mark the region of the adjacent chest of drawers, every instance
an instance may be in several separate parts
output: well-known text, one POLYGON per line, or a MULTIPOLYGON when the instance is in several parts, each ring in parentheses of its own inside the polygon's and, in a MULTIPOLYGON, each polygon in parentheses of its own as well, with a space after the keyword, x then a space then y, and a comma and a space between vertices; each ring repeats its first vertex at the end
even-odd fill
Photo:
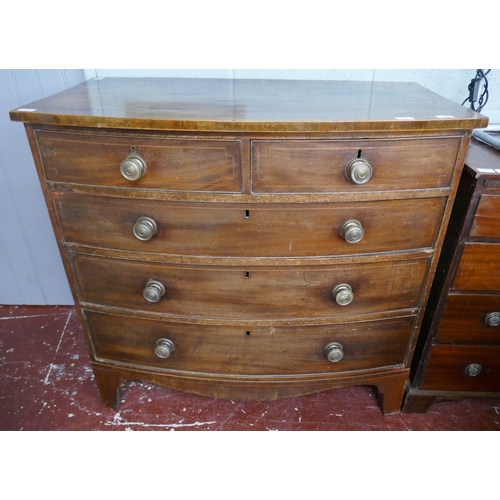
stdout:
POLYGON ((422 328, 422 342, 415 357, 413 374, 404 405, 404 412, 425 412, 435 402, 474 396, 500 396, 500 152, 473 139, 466 161, 443 250, 422 328))
POLYGON ((384 414, 400 411, 412 355, 472 129, 486 124, 485 118, 412 84, 337 82, 108 79, 92 81, 10 113, 13 120, 24 121, 72 289, 88 338, 94 373, 104 404, 117 407, 123 380, 139 379, 210 397, 271 400, 357 384, 377 386, 384 414))

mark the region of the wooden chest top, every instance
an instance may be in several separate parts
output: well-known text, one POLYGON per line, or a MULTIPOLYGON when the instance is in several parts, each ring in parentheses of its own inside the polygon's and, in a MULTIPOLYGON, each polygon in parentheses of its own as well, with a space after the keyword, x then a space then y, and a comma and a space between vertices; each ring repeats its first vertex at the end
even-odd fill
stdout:
POLYGON ((242 132, 320 132, 393 131, 467 129, 486 127, 487 119, 414 83, 342 81, 210 79, 156 78, 105 78, 90 80, 58 94, 26 105, 10 113, 12 120, 43 124, 108 128, 242 132))

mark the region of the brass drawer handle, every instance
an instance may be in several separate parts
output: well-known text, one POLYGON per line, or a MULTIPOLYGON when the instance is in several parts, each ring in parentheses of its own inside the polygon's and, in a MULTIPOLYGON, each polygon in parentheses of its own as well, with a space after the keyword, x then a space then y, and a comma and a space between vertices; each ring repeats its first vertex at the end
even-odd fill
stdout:
POLYGON ((345 306, 350 304, 354 299, 354 294, 350 285, 346 284, 339 284, 333 288, 332 293, 333 298, 334 298, 338 305, 345 306))
POLYGON ((156 280, 148 280, 146 287, 143 291, 143 297, 149 302, 154 303, 158 302, 165 293, 166 289, 164 285, 160 282, 156 280))
POLYGON ((330 363, 338 362, 343 359, 344 356, 343 347, 340 343, 336 342, 331 342, 324 347, 324 353, 330 363))
POLYGON ((131 181, 135 181, 139 179, 145 175, 147 168, 145 160, 138 155, 134 153, 132 153, 123 160, 120 166, 120 170, 123 177, 127 180, 131 181))
POLYGON ((373 170, 370 164, 363 158, 354 158, 347 163, 345 170, 346 177, 351 181, 356 184, 363 184, 369 181, 372 176, 373 170))
POLYGON ((133 233, 136 238, 142 241, 147 241, 151 239, 156 233, 158 229, 157 224, 152 218, 148 217, 140 217, 136 222, 133 227, 133 233))
POLYGON ((361 222, 356 219, 350 219, 343 222, 339 229, 339 232, 342 238, 343 238, 349 243, 357 243, 363 239, 365 233, 361 222))
POLYGON ((464 371, 467 376, 474 377, 478 375, 479 375, 482 370, 482 365, 478 364, 471 364, 466 367, 464 371))
POLYGON ((174 343, 170 340, 165 338, 161 338, 156 341, 155 353, 158 357, 164 359, 169 358, 172 353, 175 349, 174 343))
POLYGON ((500 325, 500 312, 489 312, 485 317, 485 321, 486 325, 491 327, 495 327, 500 325))

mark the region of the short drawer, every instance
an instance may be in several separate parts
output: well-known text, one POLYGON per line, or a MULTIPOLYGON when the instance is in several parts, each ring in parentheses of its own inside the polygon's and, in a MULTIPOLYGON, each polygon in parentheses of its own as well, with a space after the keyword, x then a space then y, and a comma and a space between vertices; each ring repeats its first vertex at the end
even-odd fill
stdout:
POLYGON ((451 294, 448 298, 444 313, 437 332, 436 339, 437 342, 478 343, 496 342, 500 343, 500 295, 455 295, 451 294))
POLYGON ((163 202, 132 199, 99 197, 53 191, 53 200, 65 243, 122 250, 198 256, 281 257, 345 255, 408 250, 433 246, 444 208, 445 198, 372 202, 304 205, 259 204, 255 205, 163 202), (354 227, 350 230, 365 232, 360 241, 348 244, 349 231, 343 230, 344 239, 341 235, 341 228, 350 224, 354 227))
POLYGON ((453 290, 458 291, 496 291, 500 290, 500 244, 472 243, 467 243, 464 248, 454 281, 453 290))
POLYGON ((201 325, 162 322, 86 311, 85 315, 90 329, 96 357, 100 359, 168 370, 243 375, 283 375, 339 372, 368 369, 404 364, 407 346, 414 320, 412 316, 380 321, 360 322, 339 325, 251 327, 247 326, 201 325), (328 361, 324 348, 334 342, 340 345, 333 346, 340 361, 328 361), (162 339, 169 340, 173 344, 163 343, 168 348, 158 353, 169 357, 161 358, 155 352, 157 346, 162 344, 162 339))
POLYGON ((49 181, 105 186, 130 187, 179 191, 239 192, 241 188, 241 163, 240 140, 212 140, 182 139, 139 136, 111 135, 91 133, 82 134, 46 131, 37 131, 37 140, 46 176, 49 181), (121 174, 120 165, 133 151, 145 162, 146 171, 142 178, 132 181, 127 179, 121 174))
POLYGON ((483 194, 480 199, 469 235, 476 238, 500 238, 500 196, 485 195, 483 194))
POLYGON ((351 192, 436 188, 449 187, 457 156, 460 141, 459 137, 445 138, 329 141, 252 141, 252 181, 253 191, 257 193, 351 192), (346 165, 355 158, 366 160, 372 168, 372 178, 363 184, 354 183, 346 177, 346 165))
POLYGON ((74 255, 72 260, 81 301, 88 303, 180 316, 198 317, 260 319, 267 318, 289 318, 338 317, 417 307, 428 267, 428 259, 376 263, 353 264, 324 267, 227 267, 190 266, 148 263, 83 255, 74 255), (154 298, 155 302, 147 301, 144 295, 154 298), (346 284, 352 289, 340 288, 336 287, 346 284))
POLYGON ((500 388, 500 346, 488 346, 438 345, 433 345, 428 364, 420 389, 425 390, 456 391, 491 392, 498 392, 500 388))

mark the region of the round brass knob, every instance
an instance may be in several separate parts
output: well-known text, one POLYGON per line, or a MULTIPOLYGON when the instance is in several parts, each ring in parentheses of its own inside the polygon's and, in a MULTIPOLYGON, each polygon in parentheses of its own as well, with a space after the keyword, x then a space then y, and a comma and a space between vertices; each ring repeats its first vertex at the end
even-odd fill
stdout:
POLYGON ((364 236, 364 230, 361 223, 355 219, 350 219, 343 222, 339 229, 340 235, 349 243, 356 243, 362 240, 364 236))
POLYGON ((324 347, 324 352, 329 362, 338 362, 343 359, 344 356, 343 347, 340 343, 336 342, 331 342, 324 347))
POLYGON ((474 377, 478 375, 479 375, 482 370, 482 366, 479 364, 471 364, 466 367, 464 371, 467 376, 474 377))
POLYGON ((143 241, 147 241, 151 239, 156 233, 158 228, 156 222, 152 218, 148 217, 140 217, 136 222, 133 227, 133 233, 136 238, 143 241))
POLYGON ((143 296, 148 302, 155 303, 159 301, 166 291, 165 286, 160 282, 156 280, 148 280, 146 287, 143 291, 143 296))
POLYGON ((347 284, 340 284, 335 286, 332 291, 332 295, 335 300, 339 305, 344 306, 349 305, 354 299, 354 295, 351 286, 347 284))
POLYGON ((363 184, 369 181, 372 176, 373 170, 370 164, 365 159, 361 158, 354 158, 347 163, 345 170, 346 177, 351 181, 357 184, 363 184))
POLYGON ((122 176, 126 179, 130 181, 135 181, 139 179, 145 175, 147 168, 146 162, 141 157, 134 153, 126 157, 120 165, 120 169, 122 176))
POLYGON ((170 340, 165 338, 161 338, 157 340, 155 350, 155 354, 159 357, 164 359, 168 358, 175 349, 174 343, 170 340))
POLYGON ((486 315, 485 320, 486 325, 490 326, 491 327, 495 327, 500 325, 500 312, 491 312, 486 315))

